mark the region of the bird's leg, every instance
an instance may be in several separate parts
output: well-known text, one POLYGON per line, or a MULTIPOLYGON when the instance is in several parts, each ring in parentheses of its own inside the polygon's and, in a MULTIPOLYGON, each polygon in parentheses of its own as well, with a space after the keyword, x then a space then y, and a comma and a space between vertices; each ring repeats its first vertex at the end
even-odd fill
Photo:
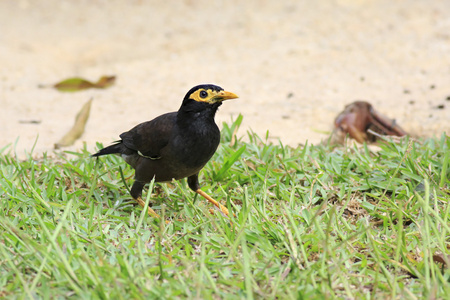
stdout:
POLYGON ((227 216, 229 216, 229 212, 227 208, 215 200, 206 193, 200 189, 198 189, 194 191, 203 197, 208 201, 220 209, 222 213, 226 215, 227 216))
MULTIPOLYGON (((134 200, 136 200, 141 207, 144 208, 145 206, 145 201, 142 200, 142 190, 145 184, 146 183, 138 182, 140 181, 135 181, 132 186, 130 193, 134 200)), ((156 218, 160 219, 160 216, 150 207, 148 207, 148 214, 153 217, 156 218)))
POLYGON ((198 174, 196 174, 191 176, 187 179, 189 187, 195 192, 220 209, 222 213, 226 215, 227 216, 229 216, 229 212, 227 208, 215 200, 206 193, 200 189, 200 187, 198 181, 198 174))

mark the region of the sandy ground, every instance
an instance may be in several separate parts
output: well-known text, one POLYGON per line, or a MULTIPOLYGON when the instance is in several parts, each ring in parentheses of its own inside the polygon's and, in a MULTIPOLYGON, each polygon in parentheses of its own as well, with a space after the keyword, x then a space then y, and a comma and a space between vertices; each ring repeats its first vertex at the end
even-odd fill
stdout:
POLYGON ((238 135, 244 136, 249 128, 264 137, 268 129, 272 140, 295 146, 308 141, 315 144, 326 138, 331 130, 334 118, 346 104, 358 99, 368 100, 381 112, 397 121, 405 130, 416 136, 437 136, 450 131, 450 0, 383 0, 289 1, 285 0, 171 1, 102 1, 98 0, 74 1, 47 1, 3 0, 0 4, 0 148, 17 142, 15 149, 18 156, 30 151, 37 138, 34 154, 53 151, 53 145, 72 127, 76 114, 90 97, 94 99, 90 118, 82 138, 68 150, 80 149, 84 142, 94 151, 96 141, 107 144, 138 123, 151 119, 165 112, 177 110, 186 92, 195 85, 202 83, 215 83, 240 96, 239 100, 225 102, 215 118, 219 125, 241 114, 245 119, 238 135), (52 84, 69 77, 79 76, 94 81, 103 75, 117 75, 117 84, 107 90, 88 90, 76 93, 62 93, 52 89, 39 89, 38 84, 52 84))

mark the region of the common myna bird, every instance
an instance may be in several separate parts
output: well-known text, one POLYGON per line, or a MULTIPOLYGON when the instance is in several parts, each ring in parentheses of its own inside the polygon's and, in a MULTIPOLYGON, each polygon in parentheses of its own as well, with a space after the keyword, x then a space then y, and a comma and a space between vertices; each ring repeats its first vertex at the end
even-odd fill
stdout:
MULTIPOLYGON (((135 169, 135 180, 131 189, 131 195, 143 208, 145 203, 142 199, 142 191, 144 186, 154 178, 156 182, 166 182, 187 177, 188 184, 191 189, 219 208, 224 214, 228 216, 228 209, 213 199, 200 189, 198 178, 199 172, 214 154, 220 142, 220 132, 214 120, 215 113, 225 100, 239 98, 233 93, 225 91, 220 87, 209 83, 193 87, 186 95, 178 111, 164 114, 152 120, 140 124, 120 135, 120 140, 92 155, 94 157, 110 154, 120 154, 123 159, 135 169)), ((150 215, 160 218, 149 206, 148 211, 150 215)))

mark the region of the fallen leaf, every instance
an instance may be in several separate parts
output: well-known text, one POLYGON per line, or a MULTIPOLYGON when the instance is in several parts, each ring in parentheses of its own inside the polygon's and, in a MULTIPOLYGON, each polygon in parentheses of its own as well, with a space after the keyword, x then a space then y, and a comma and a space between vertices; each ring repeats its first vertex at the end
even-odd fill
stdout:
POLYGON ((246 160, 245 159, 245 163, 251 170, 256 171, 256 166, 253 162, 246 160))
POLYGON ((116 76, 102 76, 95 84, 95 88, 106 88, 114 84, 116 79, 116 76))
POLYGON ((331 138, 331 143, 343 143, 347 135, 354 139, 361 144, 365 142, 375 143, 379 137, 386 136, 396 136, 401 137, 408 134, 393 120, 388 118, 375 110, 369 102, 363 101, 356 101, 344 107, 346 108, 335 118, 334 125, 334 129, 331 138))
POLYGON ((56 89, 63 92, 73 92, 82 90, 90 88, 94 88, 103 89, 108 87, 114 84, 116 77, 114 76, 102 76, 97 82, 93 83, 89 81, 82 78, 74 77, 76 78, 70 78, 62 81, 52 86, 56 89))
POLYGON ((65 134, 61 140, 54 145, 55 149, 72 145, 83 133, 85 128, 86 123, 89 117, 92 100, 91 98, 88 102, 86 102, 76 117, 74 126, 65 134))
POLYGON ((438 253, 433 255, 433 261, 436 263, 442 263, 442 264, 447 266, 447 268, 450 261, 450 255, 445 255, 441 253, 438 253))

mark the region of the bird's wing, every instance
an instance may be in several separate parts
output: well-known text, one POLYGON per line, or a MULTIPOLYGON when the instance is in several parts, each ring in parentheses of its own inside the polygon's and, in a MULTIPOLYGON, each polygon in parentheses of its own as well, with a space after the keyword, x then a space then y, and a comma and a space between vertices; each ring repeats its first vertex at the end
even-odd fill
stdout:
POLYGON ((135 151, 140 155, 156 159, 160 157, 161 150, 168 144, 173 129, 176 122, 177 112, 164 114, 150 121, 139 124, 130 130, 121 134, 120 137, 126 147, 135 151))

